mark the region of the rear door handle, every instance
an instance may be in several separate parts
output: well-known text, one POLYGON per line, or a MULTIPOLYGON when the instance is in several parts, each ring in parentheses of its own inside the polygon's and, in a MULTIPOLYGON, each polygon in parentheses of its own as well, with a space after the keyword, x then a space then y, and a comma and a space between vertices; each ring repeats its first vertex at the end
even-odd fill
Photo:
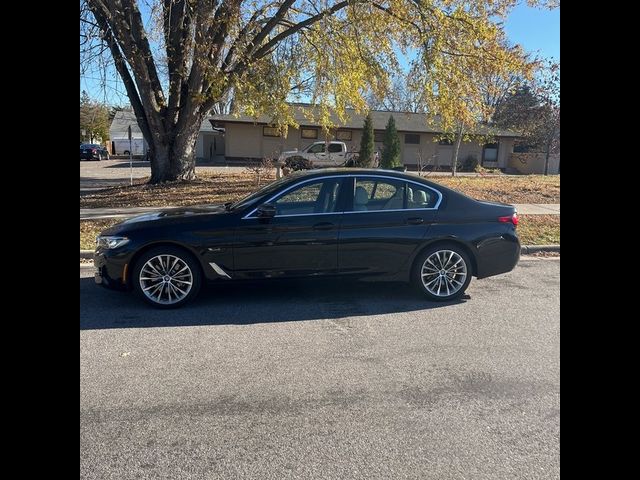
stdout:
POLYGON ((313 225, 313 229, 316 230, 330 230, 334 228, 334 224, 329 222, 323 222, 313 225))
POLYGON ((418 225, 423 223, 424 221, 425 220, 421 217, 411 217, 406 220, 406 223, 412 225, 418 225))

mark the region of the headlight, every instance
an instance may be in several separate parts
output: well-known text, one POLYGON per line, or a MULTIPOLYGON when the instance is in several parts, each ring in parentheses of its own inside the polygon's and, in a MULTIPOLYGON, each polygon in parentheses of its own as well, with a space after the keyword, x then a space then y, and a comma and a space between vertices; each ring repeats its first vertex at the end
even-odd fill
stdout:
POLYGON ((129 239, 125 237, 113 236, 97 236, 96 239, 96 246, 107 249, 114 249, 124 245, 129 242, 129 239))

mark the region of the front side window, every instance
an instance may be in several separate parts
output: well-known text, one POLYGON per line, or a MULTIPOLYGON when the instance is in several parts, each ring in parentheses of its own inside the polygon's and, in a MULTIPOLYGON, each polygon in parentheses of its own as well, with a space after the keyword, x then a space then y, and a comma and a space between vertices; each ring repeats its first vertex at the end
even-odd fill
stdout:
POLYGON ((395 210, 404 208, 405 194, 405 182, 400 180, 369 178, 357 178, 355 183, 353 209, 355 211, 368 211, 395 210))
POLYGON ((276 207, 276 216, 297 215, 320 213, 330 213, 336 211, 337 204, 341 182, 341 178, 335 178, 306 183, 287 192, 278 198, 273 202, 276 207))
POLYGON ((319 153, 323 153, 325 149, 325 145, 322 143, 316 143, 318 144, 314 144, 309 148, 308 153, 312 153, 316 154, 319 153))

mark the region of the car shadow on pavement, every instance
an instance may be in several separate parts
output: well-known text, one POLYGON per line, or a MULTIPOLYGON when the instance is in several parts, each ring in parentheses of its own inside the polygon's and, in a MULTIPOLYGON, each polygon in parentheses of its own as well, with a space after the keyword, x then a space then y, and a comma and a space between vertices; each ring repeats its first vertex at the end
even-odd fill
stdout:
POLYGON ((178 309, 162 310, 150 307, 132 292, 122 292, 107 290, 95 284, 93 278, 80 278, 80 330, 120 328, 137 328, 216 325, 247 325, 251 324, 330 319, 408 312, 426 311, 464 303, 470 296, 451 302, 431 302, 423 298, 410 286, 404 283, 379 283, 345 280, 303 281, 281 280, 224 285, 204 286, 196 300, 186 306, 178 309))

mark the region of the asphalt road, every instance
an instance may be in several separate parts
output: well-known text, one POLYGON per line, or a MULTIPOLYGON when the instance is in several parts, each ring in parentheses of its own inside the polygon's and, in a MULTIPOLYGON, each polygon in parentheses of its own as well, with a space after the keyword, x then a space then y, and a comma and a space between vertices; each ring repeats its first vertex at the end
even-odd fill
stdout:
POLYGON ((559 259, 524 258, 512 273, 471 283, 467 298, 453 304, 439 305, 423 301, 401 284, 331 283, 288 282, 206 290, 192 306, 172 312, 149 309, 132 295, 104 290, 93 284, 91 268, 80 268, 81 316, 81 478, 90 479, 164 478, 168 479, 239 478, 266 479, 305 478, 331 479, 406 478, 451 479, 559 478, 559 259))

